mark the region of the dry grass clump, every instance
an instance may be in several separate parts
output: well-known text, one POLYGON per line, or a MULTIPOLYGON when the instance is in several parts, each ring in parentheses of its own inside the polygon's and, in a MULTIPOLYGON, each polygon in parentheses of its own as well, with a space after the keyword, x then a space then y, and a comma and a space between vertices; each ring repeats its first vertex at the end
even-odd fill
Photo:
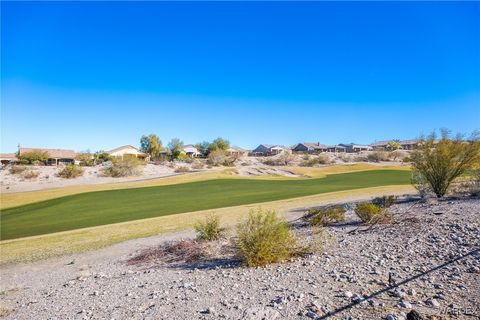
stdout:
POLYGON ((112 160, 112 164, 104 169, 103 170, 104 176, 115 177, 122 177, 138 175, 140 172, 140 165, 144 163, 137 159, 132 157, 127 157, 123 159, 116 159, 112 160))
POLYGON ((34 170, 26 170, 28 171, 24 171, 22 175, 24 177, 22 178, 29 179, 33 179, 38 177, 39 176, 39 172, 34 170))
POLYGON ((193 226, 197 234, 197 239, 205 241, 210 241, 217 240, 221 239, 224 235, 225 229, 220 226, 220 221, 219 217, 213 214, 211 214, 206 216, 204 220, 197 221, 197 223, 193 226))
POLYGON ((193 162, 191 166, 193 170, 194 169, 203 169, 205 165, 204 164, 203 162, 196 160, 198 161, 193 162))
POLYGON ((177 173, 182 173, 189 172, 190 170, 188 166, 180 166, 178 167, 173 171, 177 173))
POLYGON ((322 165, 331 164, 332 162, 329 156, 324 154, 321 154, 316 157, 311 157, 313 158, 307 157, 309 158, 304 158, 304 161, 299 165, 306 167, 312 167, 316 165, 322 165))
POLYGON ((207 255, 202 244, 196 240, 184 240, 177 242, 169 242, 153 248, 149 248, 144 250, 139 254, 128 260, 126 264, 135 265, 150 262, 162 262, 171 263, 184 262, 188 263, 192 262, 196 262, 207 259, 207 255))
POLYGON ((372 162, 390 161, 389 153, 384 151, 374 151, 370 153, 369 153, 366 158, 367 158, 367 161, 372 162))
POLYGON ((310 221, 313 226, 326 226, 330 224, 345 221, 345 209, 342 207, 329 207, 331 208, 317 209, 310 209, 307 213, 307 217, 311 217, 310 221))
POLYGON ((379 207, 372 203, 360 203, 356 205, 355 211, 356 215, 360 218, 363 223, 369 224, 390 223, 392 220, 390 213, 384 208, 379 207))
POLYGON ((395 204, 397 197, 393 195, 383 195, 385 196, 374 198, 372 201, 372 203, 379 207, 384 208, 388 208, 395 204))
POLYGON ((58 176, 67 179, 71 179, 76 178, 83 175, 84 174, 84 170, 78 166, 77 166, 73 164, 68 164, 61 170, 57 173, 58 176))
POLYGON ((255 211, 251 210, 248 218, 237 226, 238 239, 234 240, 235 245, 244 263, 248 266, 252 267, 261 266, 286 260, 300 254, 300 250, 296 239, 287 222, 279 218, 274 210, 265 211, 259 209, 255 211))
POLYGON ((12 174, 19 174, 24 172, 27 168, 26 166, 20 165, 14 165, 10 167, 9 172, 12 174))

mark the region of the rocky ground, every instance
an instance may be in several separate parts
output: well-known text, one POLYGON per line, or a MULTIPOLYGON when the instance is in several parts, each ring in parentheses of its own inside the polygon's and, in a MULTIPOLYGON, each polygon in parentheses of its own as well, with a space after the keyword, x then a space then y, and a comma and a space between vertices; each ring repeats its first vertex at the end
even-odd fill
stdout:
MULTIPOLYGON (((111 253, 111 248, 64 258, 24 265, 2 267, 1 291, 2 309, 7 319, 406 319, 409 312, 414 309, 425 319, 479 319, 480 313, 480 199, 447 200, 434 204, 412 201, 396 204, 391 208, 394 218, 393 224, 380 225, 370 228, 360 225, 351 210, 347 212, 347 222, 327 227, 327 241, 322 252, 290 262, 272 265, 264 268, 248 268, 240 266, 233 260, 197 268, 190 264, 148 264, 130 265, 126 262, 141 249, 163 241, 192 237, 192 233, 173 234, 156 238, 132 240, 142 244, 135 250, 124 250, 115 255, 111 253)), ((311 230, 302 220, 295 220, 294 225, 299 236, 307 238, 311 230)), ((290 219, 301 217, 302 212, 292 212, 290 219)))

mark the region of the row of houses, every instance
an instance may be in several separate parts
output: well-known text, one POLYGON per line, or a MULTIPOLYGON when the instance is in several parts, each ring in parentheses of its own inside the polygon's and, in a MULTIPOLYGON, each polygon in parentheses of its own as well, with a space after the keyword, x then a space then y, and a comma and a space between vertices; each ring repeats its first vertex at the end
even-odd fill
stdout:
MULTIPOLYGON (((394 141, 401 149, 408 150, 413 150, 418 148, 419 144, 419 140, 387 140, 376 142, 370 145, 365 145, 353 143, 346 144, 328 145, 322 144, 318 142, 306 142, 297 144, 294 148, 289 148, 282 145, 265 144, 261 144, 256 148, 250 151, 237 147, 232 147, 226 150, 227 155, 239 157, 248 155, 255 156, 270 156, 279 154, 283 152, 291 152, 315 154, 324 152, 343 153, 355 153, 364 151, 381 150, 388 150, 394 141)), ((30 148, 18 147, 18 153, 19 155, 38 150, 47 153, 49 157, 47 161, 48 165, 66 164, 75 162, 76 153, 74 150, 60 149, 30 148)), ((109 155, 116 158, 123 158, 126 156, 135 157, 146 161, 149 160, 149 155, 140 151, 132 145, 126 145, 108 151, 109 155)), ((182 147, 182 152, 187 156, 193 158, 201 156, 199 151, 194 145, 190 144, 182 147)), ((7 154, 0 154, 0 160, 2 164, 6 164, 17 161, 17 154, 13 153, 7 154)))
POLYGON ((419 144, 419 140, 405 140, 401 141, 397 140, 388 140, 384 141, 379 141, 370 145, 366 145, 353 143, 346 144, 326 145, 319 142, 307 142, 299 143, 292 148, 288 148, 282 145, 261 144, 249 153, 254 156, 264 156, 275 155, 286 151, 287 152, 293 151, 299 153, 306 153, 313 154, 325 152, 342 153, 354 153, 366 151, 379 151, 390 150, 393 142, 401 149, 406 150, 413 150, 418 148, 419 144))
MULTIPOLYGON (((75 163, 75 159, 77 154, 74 150, 62 149, 31 148, 30 148, 19 147, 17 153, 6 153, 0 154, 0 160, 3 165, 20 161, 16 155, 22 155, 34 151, 44 152, 49 155, 46 164, 49 165, 54 165, 75 163)), ((125 145, 106 152, 112 157, 122 159, 125 157, 134 157, 141 160, 148 161, 150 157, 149 155, 140 151, 136 147, 129 145, 125 145)), ((187 156, 193 158, 201 155, 197 148, 193 145, 189 144, 182 147, 182 152, 187 156)), ((237 147, 233 147, 226 150, 227 154, 230 156, 240 156, 247 155, 248 151, 237 147)), ((166 154, 167 150, 162 152, 166 154)))

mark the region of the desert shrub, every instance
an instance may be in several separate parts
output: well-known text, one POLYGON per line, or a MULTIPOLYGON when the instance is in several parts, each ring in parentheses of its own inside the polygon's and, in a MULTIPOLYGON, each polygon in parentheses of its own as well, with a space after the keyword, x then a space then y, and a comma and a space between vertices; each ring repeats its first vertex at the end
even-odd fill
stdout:
POLYGON ((389 158, 390 159, 394 161, 402 160, 407 156, 404 153, 398 150, 396 150, 391 152, 390 153, 388 156, 389 158))
POLYGON ((225 151, 221 149, 217 149, 210 152, 207 159, 207 163, 212 164, 210 165, 217 166, 222 165, 225 161, 226 157, 225 155, 225 151))
POLYGON ((480 193, 480 169, 478 169, 474 171, 472 175, 472 180, 471 193, 474 195, 479 195, 480 193))
POLYGON ((286 166, 293 162, 295 160, 295 156, 290 152, 286 151, 284 151, 280 153, 277 158, 277 163, 280 165, 284 165, 286 166))
POLYGON ((397 197, 393 195, 389 195, 387 196, 385 195, 381 197, 378 197, 372 200, 372 203, 379 207, 384 208, 388 208, 395 204, 396 200, 397 197))
POLYGON ((450 139, 448 132, 444 131, 441 139, 437 141, 434 133, 427 139, 420 139, 420 148, 411 154, 411 159, 413 170, 413 174, 419 176, 417 179, 425 181, 433 192, 438 197, 443 197, 447 192, 452 182, 468 170, 471 169, 480 162, 480 142, 478 134, 473 134, 470 140, 465 140, 460 136, 454 139, 450 139))
POLYGON ((82 166, 94 166, 95 164, 95 159, 93 155, 87 152, 83 153, 80 153, 76 155, 75 160, 79 161, 79 164, 82 166))
POLYGON ((258 210, 249 212, 249 216, 246 221, 240 223, 237 227, 238 238, 235 242, 237 249, 245 264, 252 267, 283 261, 292 257, 298 253, 298 248, 296 239, 286 221, 279 219, 275 211, 272 210, 266 211, 259 209, 258 210))
POLYGON ((48 159, 49 155, 47 151, 35 150, 31 150, 33 151, 25 152, 23 153, 18 155, 17 157, 21 162, 26 163, 32 164, 35 163, 45 163, 48 159))
POLYGON ((184 240, 176 242, 169 242, 162 244, 157 247, 145 249, 137 255, 131 258, 126 262, 130 265, 135 265, 160 261, 169 263, 186 262, 196 262, 204 260, 209 257, 208 256, 201 242, 196 240, 184 240))
POLYGON ((357 156, 353 156, 355 157, 353 158, 355 162, 365 162, 369 161, 367 156, 365 155, 355 155, 357 156))
POLYGON ((328 225, 332 223, 341 222, 345 220, 345 209, 342 207, 329 207, 331 208, 317 209, 310 209, 307 214, 311 217, 311 224, 315 226, 324 226, 328 225))
POLYGON ((206 216, 204 220, 198 221, 195 223, 194 228, 197 234, 197 237, 199 240, 208 241, 218 240, 224 236, 225 229, 220 226, 220 220, 218 216, 211 214, 206 216))
POLYGON ((351 158, 353 157, 345 153, 341 153, 337 156, 341 161, 346 162, 353 162, 354 160, 354 158, 351 158))
POLYGON ((332 163, 332 162, 328 156, 324 154, 321 154, 316 157, 309 158, 308 160, 304 160, 301 164, 301 166, 310 167, 314 166, 318 164, 322 164, 323 165, 332 163))
POLYGON ((12 174, 18 174, 22 173, 27 169, 26 166, 19 165, 15 165, 10 167, 9 172, 12 174))
POLYGON ((33 179, 38 177, 39 176, 39 172, 37 171, 31 170, 27 170, 23 172, 22 176, 26 179, 33 179))
POLYGON ((140 166, 142 162, 136 158, 132 157, 132 158, 128 157, 123 159, 113 159, 111 165, 103 169, 103 175, 111 177, 123 177, 136 175, 140 173, 140 166))
POLYGON ((191 167, 194 169, 203 169, 205 165, 204 164, 204 163, 200 161, 196 161, 194 162, 193 162, 191 167))
POLYGON ((371 203, 358 203, 355 209, 356 216, 357 215, 363 223, 371 224, 382 223, 387 223, 391 221, 391 216, 385 208, 382 208, 371 203))
POLYGON ((410 156, 406 155, 408 156, 403 157, 402 162, 407 163, 411 162, 411 160, 410 156))
POLYGON ((381 151, 373 151, 367 155, 367 160, 370 162, 374 162, 389 161, 389 155, 387 152, 381 151))
POLYGON ((69 164, 67 165, 57 173, 58 176, 67 179, 72 179, 83 175, 84 171, 82 168, 73 164, 69 164))
POLYGON ((189 160, 187 159, 191 159, 186 153, 182 152, 181 152, 176 159, 180 161, 186 162, 187 161, 189 160))
POLYGON ((179 173, 189 172, 190 171, 189 167, 185 166, 181 166, 177 167, 174 171, 174 172, 179 173))
POLYGON ((278 163, 272 158, 270 157, 265 159, 261 162, 265 165, 272 166, 274 166, 278 163))
POLYGON ((94 154, 94 156, 95 162, 100 163, 111 161, 112 161, 112 158, 108 152, 100 151, 99 151, 94 154))

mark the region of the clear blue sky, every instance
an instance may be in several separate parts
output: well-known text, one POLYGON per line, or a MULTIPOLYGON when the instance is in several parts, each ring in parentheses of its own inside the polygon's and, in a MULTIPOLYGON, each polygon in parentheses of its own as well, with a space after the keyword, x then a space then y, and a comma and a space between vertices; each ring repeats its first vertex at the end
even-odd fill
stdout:
POLYGON ((393 138, 406 139, 446 126, 456 132, 470 132, 480 127, 480 2, 366 2, 311 2, 299 3, 277 2, 176 3, 154 2, 7 2, 1 1, 1 151, 14 152, 18 143, 26 147, 51 147, 98 150, 129 144, 138 145, 141 134, 157 133, 165 144, 174 136, 189 144, 222 136, 236 145, 251 148, 261 143, 293 144, 302 141, 318 141, 329 144, 344 142, 370 143, 377 140, 393 138))

